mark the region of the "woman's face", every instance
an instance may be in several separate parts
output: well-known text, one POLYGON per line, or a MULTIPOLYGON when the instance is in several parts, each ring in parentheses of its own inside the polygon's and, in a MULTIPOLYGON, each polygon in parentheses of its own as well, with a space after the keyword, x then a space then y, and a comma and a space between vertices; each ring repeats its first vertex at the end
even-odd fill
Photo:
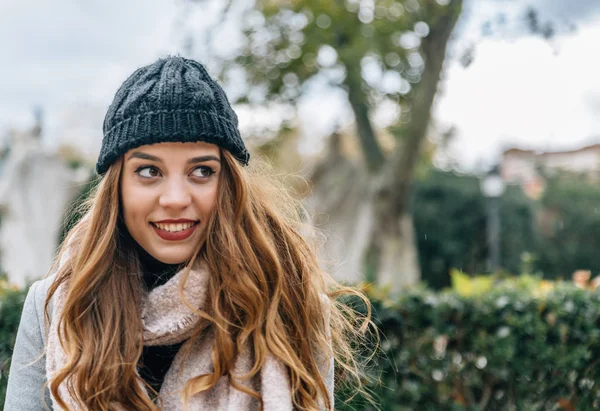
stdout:
POLYGON ((217 146, 202 142, 184 143, 174 142, 142 146, 128 151, 124 157, 124 166, 120 183, 121 201, 124 220, 127 229, 135 241, 152 256, 163 263, 176 264, 187 262, 191 257, 198 244, 201 235, 206 228, 208 220, 215 207, 221 163, 220 151, 217 146))

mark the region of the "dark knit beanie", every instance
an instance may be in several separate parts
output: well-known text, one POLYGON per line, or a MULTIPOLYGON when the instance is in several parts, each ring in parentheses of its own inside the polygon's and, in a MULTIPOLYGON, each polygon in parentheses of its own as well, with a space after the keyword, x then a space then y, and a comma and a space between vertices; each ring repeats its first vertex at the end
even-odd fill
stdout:
POLYGON ((145 145, 164 142, 194 142, 201 141, 214 144, 228 151, 245 166, 248 162, 250 157, 238 130, 238 119, 230 105, 223 89, 210 76, 202 65, 196 61, 175 56, 161 59, 150 65, 138 69, 123 83, 117 92, 106 114, 103 127, 104 136, 96 168, 98 174, 103 175, 118 158, 131 149, 145 145))

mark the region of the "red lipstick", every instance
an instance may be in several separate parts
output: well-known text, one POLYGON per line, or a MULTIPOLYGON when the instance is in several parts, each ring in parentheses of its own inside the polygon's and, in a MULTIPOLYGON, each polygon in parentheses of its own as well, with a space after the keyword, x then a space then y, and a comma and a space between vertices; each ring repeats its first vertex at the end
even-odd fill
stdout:
POLYGON ((154 221, 154 223, 159 223, 163 224, 172 223, 180 223, 197 222, 197 220, 183 219, 166 219, 164 220, 154 221))
MULTIPOLYGON (((192 226, 186 229, 180 231, 172 232, 160 229, 155 224, 151 224, 154 230, 159 237, 165 240, 170 241, 181 241, 186 239, 192 235, 199 223, 195 222, 192 226)), ((193 220, 163 220, 158 223, 165 224, 170 223, 174 224, 178 223, 193 222, 193 220)))

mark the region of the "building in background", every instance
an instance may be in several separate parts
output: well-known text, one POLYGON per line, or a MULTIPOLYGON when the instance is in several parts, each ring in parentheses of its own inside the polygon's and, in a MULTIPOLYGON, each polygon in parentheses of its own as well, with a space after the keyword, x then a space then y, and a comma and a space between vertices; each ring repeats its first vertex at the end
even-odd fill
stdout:
POLYGON ((595 144, 577 149, 565 151, 543 152, 532 150, 524 150, 516 148, 511 148, 503 152, 501 168, 504 181, 510 184, 517 184, 522 186, 525 193, 532 198, 539 198, 544 189, 544 179, 540 171, 549 174, 559 171, 571 172, 585 175, 594 180, 600 179, 600 144, 595 144))

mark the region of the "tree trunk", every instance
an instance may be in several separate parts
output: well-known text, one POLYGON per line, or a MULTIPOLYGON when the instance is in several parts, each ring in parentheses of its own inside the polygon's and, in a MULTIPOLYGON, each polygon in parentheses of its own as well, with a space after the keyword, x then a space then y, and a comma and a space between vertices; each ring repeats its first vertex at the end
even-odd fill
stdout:
POLYGON ((398 234, 394 237, 383 235, 377 232, 379 248, 377 271, 377 283, 381 285, 390 287, 392 292, 394 292, 406 286, 416 284, 420 278, 420 268, 418 260, 418 253, 414 233, 414 227, 412 217, 408 212, 397 219, 397 225, 396 229, 398 234))
POLYGON ((345 83, 348 90, 348 98, 354 114, 357 134, 360 142, 363 155, 368 171, 373 174, 380 170, 385 161, 385 158, 375 133, 372 123, 369 117, 369 112, 370 108, 368 104, 367 98, 361 88, 362 79, 360 71, 360 66, 356 68, 351 65, 346 63, 347 75, 345 83))
POLYGON ((429 35, 423 40, 421 50, 426 64, 420 81, 415 89, 411 104, 412 118, 407 126, 399 129, 401 134, 400 143, 385 166, 374 195, 375 227, 372 249, 377 261, 378 283, 391 288, 392 292, 400 290, 403 286, 416 283, 421 278, 417 255, 415 250, 414 231, 411 214, 408 206, 411 193, 411 183, 413 179, 415 166, 419 158, 430 120, 432 108, 445 57, 446 49, 451 34, 460 13, 462 0, 446 8, 446 14, 440 17, 436 25, 432 26, 429 35))
POLYGON ((422 52, 425 62, 424 72, 411 100, 412 121, 400 131, 403 136, 391 157, 386 161, 376 138, 369 116, 369 105, 360 87, 360 80, 347 64, 348 76, 346 81, 350 103, 355 115, 356 127, 365 160, 365 166, 351 162, 338 151, 333 150, 311 177, 313 192, 307 200, 308 207, 315 213, 314 224, 326 234, 327 240, 320 250, 321 261, 325 267, 337 280, 351 283, 366 279, 374 279, 381 285, 390 287, 392 292, 419 281, 420 275, 412 217, 407 205, 410 197, 410 186, 426 133, 449 38, 460 12, 462 2, 459 0, 446 8, 447 15, 443 16, 431 27, 429 36, 423 40, 422 52))

